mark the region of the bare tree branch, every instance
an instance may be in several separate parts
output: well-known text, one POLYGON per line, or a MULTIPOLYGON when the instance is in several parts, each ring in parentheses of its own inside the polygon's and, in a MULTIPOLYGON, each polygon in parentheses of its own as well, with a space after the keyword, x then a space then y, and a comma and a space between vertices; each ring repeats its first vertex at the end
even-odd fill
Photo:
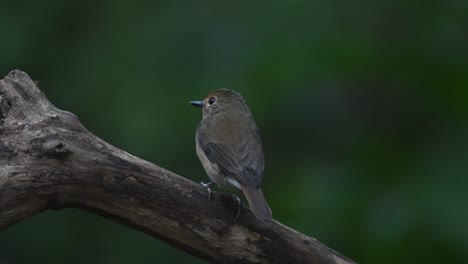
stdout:
POLYGON ((314 239, 291 229, 277 222, 263 222, 256 220, 249 210, 243 206, 238 221, 233 223, 237 204, 230 196, 214 193, 213 199, 208 202, 206 189, 198 184, 146 161, 140 159, 110 145, 89 132, 72 113, 60 110, 51 104, 26 73, 14 69, 0 83, 0 229, 48 209, 79 208, 104 216, 163 240, 176 247, 210 262, 235 263, 349 263, 353 262, 314 239))

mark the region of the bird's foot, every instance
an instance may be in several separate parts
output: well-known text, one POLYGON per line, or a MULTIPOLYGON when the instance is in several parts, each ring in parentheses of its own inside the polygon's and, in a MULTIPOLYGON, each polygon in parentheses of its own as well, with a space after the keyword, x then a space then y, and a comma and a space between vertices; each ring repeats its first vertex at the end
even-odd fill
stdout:
POLYGON ((214 182, 203 183, 205 182, 200 182, 200 183, 203 187, 207 188, 208 194, 208 200, 211 200, 212 198, 212 192, 209 186, 214 182))
POLYGON ((241 199, 235 194, 233 194, 233 197, 237 203, 237 212, 236 216, 234 220, 234 222, 235 224, 238 219, 240 215, 241 205, 241 199))

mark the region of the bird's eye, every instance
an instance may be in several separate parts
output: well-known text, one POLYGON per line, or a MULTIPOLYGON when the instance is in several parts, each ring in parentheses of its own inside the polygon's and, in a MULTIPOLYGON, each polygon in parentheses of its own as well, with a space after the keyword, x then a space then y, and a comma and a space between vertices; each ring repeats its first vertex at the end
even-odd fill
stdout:
POLYGON ((216 97, 210 97, 208 101, 208 104, 211 105, 215 103, 216 101, 216 97))

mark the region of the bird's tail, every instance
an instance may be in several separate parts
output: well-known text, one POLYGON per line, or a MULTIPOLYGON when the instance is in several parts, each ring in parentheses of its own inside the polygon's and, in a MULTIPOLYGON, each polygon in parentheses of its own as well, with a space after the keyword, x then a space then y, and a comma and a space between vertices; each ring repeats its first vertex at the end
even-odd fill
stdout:
POLYGON ((257 219, 266 221, 270 221, 272 218, 272 213, 264 197, 260 188, 252 188, 244 186, 241 186, 244 194, 249 204, 250 208, 257 219))

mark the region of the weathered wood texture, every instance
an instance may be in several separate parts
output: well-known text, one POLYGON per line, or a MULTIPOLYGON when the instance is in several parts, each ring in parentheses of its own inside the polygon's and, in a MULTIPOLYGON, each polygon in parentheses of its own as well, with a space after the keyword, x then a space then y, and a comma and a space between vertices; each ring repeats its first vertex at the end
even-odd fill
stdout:
POLYGON ((180 249, 213 263, 353 263, 352 261, 325 246, 315 239, 302 234, 275 221, 265 222, 257 221, 248 209, 243 206, 238 221, 233 223, 236 212, 236 203, 230 196, 214 193, 213 200, 207 201, 207 190, 198 184, 114 147, 89 132, 72 113, 60 110, 53 106, 26 73, 14 69, 0 83, 0 229, 48 209, 79 208, 101 215, 158 238, 180 249))

